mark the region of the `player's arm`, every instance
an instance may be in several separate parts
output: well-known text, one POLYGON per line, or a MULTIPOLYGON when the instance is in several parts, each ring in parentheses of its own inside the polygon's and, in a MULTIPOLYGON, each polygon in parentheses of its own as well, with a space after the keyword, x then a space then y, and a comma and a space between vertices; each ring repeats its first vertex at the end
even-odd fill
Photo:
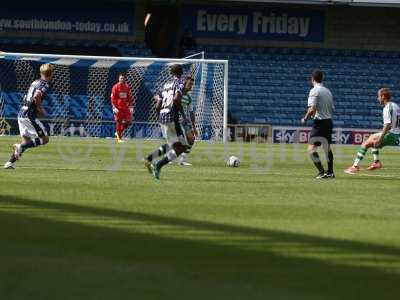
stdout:
POLYGON ((194 135, 197 136, 198 134, 196 127, 196 123, 194 122, 196 122, 195 118, 195 114, 192 108, 190 110, 190 119, 192 124, 194 135))
POLYGON ((374 146, 377 147, 381 144, 386 134, 390 131, 392 122, 392 115, 390 110, 388 109, 384 109, 383 116, 383 121, 384 125, 381 133, 378 140, 374 143, 374 146))
POLYGON ((37 115, 39 118, 43 118, 45 115, 45 113, 42 104, 42 99, 44 94, 42 91, 38 90, 37 90, 33 96, 33 100, 35 104, 37 111, 37 115))
POLYGON ((112 110, 114 114, 118 113, 117 102, 118 100, 116 94, 117 96, 116 87, 117 86, 113 86, 111 96, 111 100, 112 110))
POLYGON ((305 116, 301 119, 301 123, 303 123, 303 124, 309 119, 315 115, 316 111, 316 105, 318 96, 318 92, 313 89, 310 92, 308 99, 308 108, 306 113, 305 116))
POLYGON ((176 92, 175 98, 174 96, 173 102, 175 106, 178 110, 179 111, 183 111, 183 108, 181 103, 182 95, 183 94, 177 93, 176 92))
POLYGON ((302 120, 302 123, 304 123, 309 119, 315 115, 316 111, 316 106, 310 106, 307 111, 305 115, 302 120))
POLYGON ((159 114, 161 110, 162 105, 162 101, 161 96, 157 94, 157 96, 156 94, 153 98, 155 102, 155 107, 157 114, 159 114))
MULTIPOLYGON (((184 86, 182 85, 184 84, 180 85, 175 94, 173 99, 173 103, 178 110, 178 111, 183 112, 183 108, 181 102, 184 86)), ((184 114, 183 115, 184 117, 184 114)))
POLYGON ((375 143, 374 146, 377 147, 382 143, 385 136, 390 130, 391 128, 391 123, 388 123, 384 124, 381 134, 379 138, 375 143))
POLYGON ((189 123, 189 121, 188 117, 185 112, 183 107, 181 101, 183 94, 183 90, 179 90, 179 88, 175 94, 173 101, 175 107, 178 111, 179 113, 182 117, 185 123, 189 123))

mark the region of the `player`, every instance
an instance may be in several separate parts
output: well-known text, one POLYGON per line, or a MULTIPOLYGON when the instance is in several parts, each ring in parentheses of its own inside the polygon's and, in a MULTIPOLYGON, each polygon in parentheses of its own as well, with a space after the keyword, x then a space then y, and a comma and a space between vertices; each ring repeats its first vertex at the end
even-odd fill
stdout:
POLYGON ((133 108, 133 98, 130 89, 128 85, 124 74, 119 74, 118 81, 112 88, 111 98, 112 108, 114 114, 114 118, 116 123, 116 130, 115 135, 118 143, 123 143, 122 136, 124 131, 130 124, 132 120, 133 108))
POLYGON ((179 156, 178 164, 184 166, 191 166, 191 164, 187 161, 187 154, 190 152, 195 140, 195 138, 198 134, 196 128, 195 119, 195 115, 193 110, 192 99, 190 95, 190 91, 192 90, 194 83, 193 77, 189 76, 185 78, 185 84, 183 93, 181 101, 183 111, 181 121, 184 131, 187 142, 187 147, 188 149, 179 156))
POLYGON ((20 134, 22 138, 22 142, 19 144, 13 144, 14 150, 9 160, 5 163, 4 168, 7 169, 15 169, 15 162, 20 159, 24 151, 25 151, 29 148, 37 147, 49 143, 49 138, 45 128, 38 118, 43 118, 45 114, 42 106, 42 102, 50 87, 50 82, 52 78, 54 70, 53 66, 49 64, 43 64, 40 68, 40 79, 34 81, 30 87, 22 102, 18 115, 18 122, 20 134))
POLYGON ((182 127, 179 121, 179 115, 182 111, 181 101, 184 88, 184 84, 181 78, 183 73, 182 66, 178 64, 175 64, 170 67, 170 72, 173 77, 172 79, 164 84, 161 95, 155 95, 156 105, 156 109, 159 114, 159 121, 163 135, 167 142, 144 159, 145 165, 156 179, 160 179, 160 173, 163 166, 174 160, 187 149, 186 141, 182 127), (158 157, 162 157, 156 164, 153 160, 158 157))
POLYGON ((363 142, 359 150, 352 166, 343 171, 346 173, 354 175, 360 171, 359 165, 370 147, 372 152, 374 161, 367 169, 371 171, 382 168, 383 166, 379 159, 379 149, 380 149, 386 146, 395 146, 400 144, 400 107, 395 103, 390 101, 391 97, 390 89, 386 88, 383 88, 378 91, 378 100, 381 105, 384 106, 383 111, 383 121, 384 125, 381 132, 371 135, 367 140, 363 142))
POLYGON ((313 87, 310 91, 308 99, 308 111, 301 121, 304 125, 308 119, 312 117, 314 118, 313 126, 310 135, 309 145, 307 150, 311 159, 319 172, 315 179, 324 179, 335 178, 333 167, 333 153, 331 147, 332 139, 331 137, 333 128, 332 115, 334 107, 333 97, 329 89, 322 85, 323 78, 323 74, 321 70, 313 70, 311 77, 311 82, 313 87), (317 148, 321 145, 323 146, 326 156, 328 167, 327 173, 324 169, 318 155, 317 148))

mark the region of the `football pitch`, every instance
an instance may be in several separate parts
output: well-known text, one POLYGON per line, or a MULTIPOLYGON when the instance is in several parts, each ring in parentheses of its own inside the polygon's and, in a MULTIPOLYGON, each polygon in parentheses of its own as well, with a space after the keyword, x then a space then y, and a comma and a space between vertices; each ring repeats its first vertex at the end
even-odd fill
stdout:
MULTIPOLYGON (((154 180, 143 166, 141 158, 160 142, 135 140, 119 145, 108 139, 53 138, 47 146, 26 151, 16 170, 0 170, 0 300, 73 299, 230 299, 308 299, 399 299, 400 288, 400 148, 388 148, 380 151, 384 169, 373 172, 364 171, 371 158, 370 152, 362 164, 363 172, 355 176, 344 174, 342 170, 352 163, 357 147, 341 146, 334 147, 336 180, 315 180, 316 171, 305 155, 305 145, 283 145, 230 143, 226 146, 221 144, 197 143, 189 157, 193 167, 166 166, 161 173, 161 181, 154 180), (239 168, 230 168, 225 165, 226 155, 236 155, 242 160, 239 168)), ((11 145, 18 141, 18 137, 0 137, 0 157, 3 162, 8 159, 11 145)))

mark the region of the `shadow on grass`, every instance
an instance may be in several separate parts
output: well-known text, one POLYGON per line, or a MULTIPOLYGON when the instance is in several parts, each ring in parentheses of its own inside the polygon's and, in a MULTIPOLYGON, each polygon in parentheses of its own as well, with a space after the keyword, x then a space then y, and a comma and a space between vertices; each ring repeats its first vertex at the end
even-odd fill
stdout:
POLYGON ((0 234, 3 245, 0 249, 0 299, 193 299, 396 299, 400 292, 398 285, 400 274, 380 268, 379 264, 400 264, 400 248, 271 230, 229 225, 142 213, 0 196, 0 234), (77 223, 93 218, 129 223, 129 230, 77 223), (62 214, 72 221, 62 221, 46 218, 46 214, 62 214), (156 235, 154 228, 164 228, 168 234, 156 235), (374 267, 360 267, 358 263, 367 263, 374 267), (6 212, 12 207, 16 207, 20 212, 6 212), (135 231, 135 226, 140 226, 141 232, 135 231))

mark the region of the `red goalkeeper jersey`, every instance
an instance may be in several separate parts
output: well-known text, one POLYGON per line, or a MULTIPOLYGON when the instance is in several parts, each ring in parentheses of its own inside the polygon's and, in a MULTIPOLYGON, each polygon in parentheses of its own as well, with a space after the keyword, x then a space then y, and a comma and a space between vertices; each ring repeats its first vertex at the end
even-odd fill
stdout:
POLYGON ((133 97, 127 84, 116 83, 113 87, 112 89, 111 98, 112 105, 118 109, 126 109, 133 105, 133 97))

